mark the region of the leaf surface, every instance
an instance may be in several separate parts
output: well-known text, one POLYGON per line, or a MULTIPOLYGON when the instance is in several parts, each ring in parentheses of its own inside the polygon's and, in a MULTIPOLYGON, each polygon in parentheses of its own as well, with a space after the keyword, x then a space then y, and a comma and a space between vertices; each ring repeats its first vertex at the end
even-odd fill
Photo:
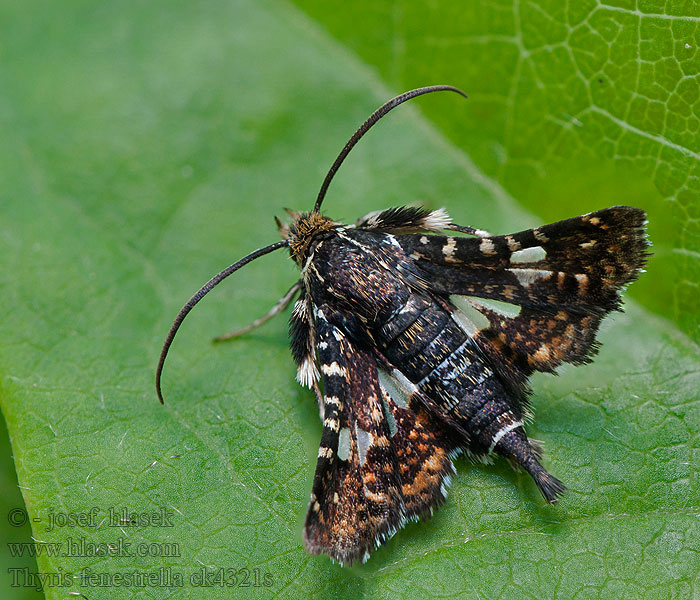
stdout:
MULTIPOLYGON (((313 396, 296 385, 283 318, 231 344, 209 345, 208 338, 248 322, 268 309, 295 279, 295 268, 281 252, 251 264, 211 295, 186 319, 164 373, 165 407, 156 402, 152 375, 164 335, 179 307, 209 276, 256 248, 277 240, 272 217, 284 208, 310 209, 326 169, 357 125, 394 92, 311 19, 286 3, 238 1, 229 3, 136 3, 120 6, 79 2, 4 5, 0 20, 4 57, 0 72, 1 187, 0 278, 7 313, 0 324, 0 400, 11 437, 17 472, 36 540, 76 548, 71 556, 41 554, 37 566, 47 578, 46 597, 58 599, 78 590, 89 598, 373 597, 378 598, 689 598, 698 591, 698 433, 700 426, 698 348, 671 325, 633 302, 605 322, 596 364, 534 379, 536 419, 530 434, 545 441, 547 467, 571 488, 558 507, 545 507, 531 481, 502 463, 477 467, 461 461, 445 507, 426 523, 409 525, 361 566, 346 570, 305 552, 300 537, 321 429, 313 396), (61 515, 88 515, 81 525, 61 515)), ((393 113, 364 139, 333 183, 324 207, 334 218, 350 221, 370 210, 413 201, 448 208, 456 221, 503 233, 543 222, 512 200, 517 187, 502 187, 467 144, 456 146, 419 113, 444 114, 460 129, 483 104, 445 95, 424 98, 393 113)), ((580 207, 574 202, 554 218, 574 215, 580 207)), ((615 198, 597 197, 601 205, 617 203, 615 198)))

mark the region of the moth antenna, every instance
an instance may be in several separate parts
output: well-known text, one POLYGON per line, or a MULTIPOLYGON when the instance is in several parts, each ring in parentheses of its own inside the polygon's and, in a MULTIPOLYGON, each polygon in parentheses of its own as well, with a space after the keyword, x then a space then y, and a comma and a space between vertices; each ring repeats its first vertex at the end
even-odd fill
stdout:
POLYGON ((467 98, 467 96, 461 89, 447 85, 435 85, 414 89, 406 92, 390 100, 379 108, 362 124, 348 141, 332 165, 323 182, 319 192, 313 212, 318 213, 331 181, 342 163, 351 150, 369 129, 381 118, 395 107, 415 97, 429 93, 441 91, 453 91, 467 98))
POLYGON ((157 367, 155 381, 158 398, 162 405, 164 403, 161 388, 161 377, 165 360, 173 340, 180 326, 187 315, 198 302, 217 285, 223 280, 236 271, 250 262, 264 255, 272 252, 278 249, 289 245, 289 241, 285 240, 270 245, 255 251, 236 262, 220 272, 211 279, 197 292, 192 296, 179 312, 172 324, 161 351, 159 362, 157 367))

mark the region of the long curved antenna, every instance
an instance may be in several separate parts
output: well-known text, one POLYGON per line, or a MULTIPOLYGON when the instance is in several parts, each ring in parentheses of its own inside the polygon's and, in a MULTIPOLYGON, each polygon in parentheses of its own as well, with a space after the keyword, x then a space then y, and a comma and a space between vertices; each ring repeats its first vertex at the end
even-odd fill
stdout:
POLYGON ((358 129, 348 141, 332 165, 323 182, 319 192, 313 212, 318 213, 331 181, 342 163, 351 150, 368 130, 380 119, 391 110, 397 106, 413 98, 424 94, 441 91, 453 91, 467 98, 467 96, 461 89, 448 85, 437 85, 414 89, 406 92, 390 100, 374 112, 358 129))
POLYGON ((216 275, 211 279, 197 292, 188 301, 179 312, 172 324, 162 349, 156 373, 155 381, 158 398, 162 405, 164 402, 161 389, 161 377, 165 360, 173 340, 181 324, 187 315, 198 302, 210 291, 224 279, 236 271, 250 262, 264 255, 274 251, 280 248, 288 246, 289 242, 285 240, 270 245, 255 251, 231 265, 216 275))

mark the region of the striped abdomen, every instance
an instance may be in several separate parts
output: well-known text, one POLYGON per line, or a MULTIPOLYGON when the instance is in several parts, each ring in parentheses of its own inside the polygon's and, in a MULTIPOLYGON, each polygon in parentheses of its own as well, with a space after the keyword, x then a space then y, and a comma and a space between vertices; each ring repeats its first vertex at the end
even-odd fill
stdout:
POLYGON ((473 340, 455 321, 446 309, 425 297, 413 294, 378 331, 379 342, 384 354, 419 391, 435 402, 450 421, 456 422, 468 437, 465 446, 474 453, 487 453, 501 432, 523 425, 521 409, 507 394, 499 379, 486 363, 473 340))
POLYGON ((475 341, 453 318, 447 308, 418 294, 413 294, 378 328, 377 341, 387 359, 395 366, 394 376, 409 395, 422 396, 429 401, 431 410, 437 412, 462 435, 464 448, 476 454, 485 454, 494 451, 510 459, 524 468, 533 478, 547 500, 554 503, 565 488, 559 481, 548 473, 539 463, 539 448, 529 440, 523 428, 523 412, 519 400, 512 397, 483 357, 475 341))

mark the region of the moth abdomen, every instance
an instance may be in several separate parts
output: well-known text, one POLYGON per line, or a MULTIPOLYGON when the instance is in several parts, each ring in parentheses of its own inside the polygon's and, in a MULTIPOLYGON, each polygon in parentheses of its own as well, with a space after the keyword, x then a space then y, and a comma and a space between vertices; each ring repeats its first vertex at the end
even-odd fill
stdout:
POLYGON ((473 455, 482 456, 495 452, 504 456, 531 474, 547 500, 553 503, 564 488, 562 484, 546 472, 538 461, 538 449, 531 445, 523 428, 524 412, 521 396, 513 395, 490 366, 474 338, 442 304, 431 298, 415 293, 395 308, 390 319, 380 326, 375 338, 384 355, 395 368, 394 373, 405 379, 412 388, 414 398, 427 400, 436 416, 441 417, 445 425, 459 431, 461 448, 473 455))
POLYGON ((534 445, 525 434, 522 424, 514 425, 512 429, 504 429, 505 433, 497 439, 494 448, 495 452, 507 458, 516 466, 523 468, 533 479, 547 501, 551 503, 556 503, 559 496, 566 491, 565 485, 550 473, 539 463, 538 456, 540 451, 538 445, 534 445))
POLYGON ((391 322, 381 327, 377 337, 377 341, 387 359, 400 369, 401 373, 423 393, 434 400, 439 401, 452 412, 455 406, 462 404, 463 414, 454 413, 468 423, 475 411, 467 411, 466 398, 481 398, 486 391, 495 386, 495 393, 504 393, 493 372, 488 366, 475 343, 452 318, 449 312, 438 303, 415 294, 400 310, 391 322))
POLYGON ((400 364, 407 369, 405 374, 411 379, 422 378, 426 372, 431 370, 451 352, 452 347, 441 344, 443 334, 450 317, 438 307, 426 300, 416 296, 416 300, 407 304, 393 320, 389 327, 382 327, 381 343, 387 358, 395 364, 400 364), (387 332, 391 334, 389 340, 385 336, 387 332))

